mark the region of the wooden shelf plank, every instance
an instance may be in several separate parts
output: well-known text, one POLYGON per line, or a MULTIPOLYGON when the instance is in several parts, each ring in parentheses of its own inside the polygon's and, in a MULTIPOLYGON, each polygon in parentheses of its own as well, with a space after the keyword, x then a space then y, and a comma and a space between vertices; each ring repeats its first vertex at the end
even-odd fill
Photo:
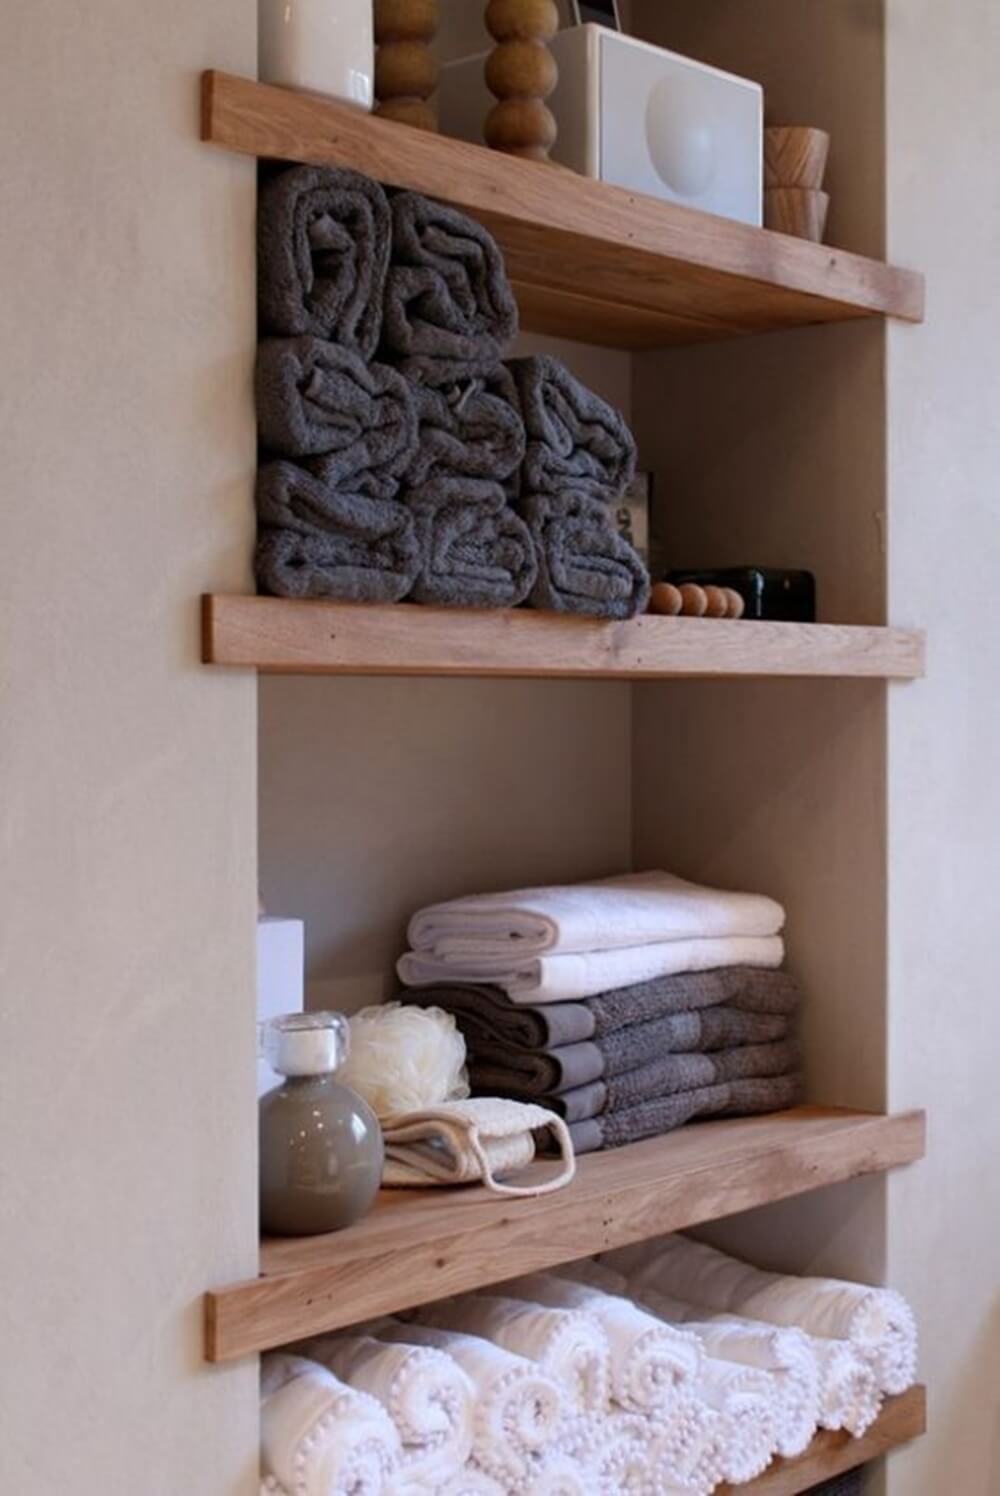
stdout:
POLYGON ((825 1108, 800 1108, 773 1116, 695 1124, 665 1137, 582 1159, 573 1185, 552 1195, 513 1201, 479 1189, 383 1191, 374 1210, 355 1226, 332 1236, 264 1241, 260 1277, 206 1295, 206 1354, 211 1361, 224 1361, 578 1259, 916 1160, 925 1152, 925 1121, 919 1111, 887 1117, 825 1108))
POLYGON ((355 168, 391 185, 417 190, 455 205, 482 221, 498 238, 521 303, 523 325, 530 330, 619 347, 651 348, 882 314, 918 321, 924 316, 923 277, 863 257, 688 209, 585 178, 570 171, 507 157, 479 146, 415 130, 313 95, 210 71, 203 80, 203 139, 254 156, 355 168))
POLYGON ((722 1485, 716 1496, 795 1496, 829 1480, 881 1457, 926 1433, 926 1390, 918 1385, 901 1396, 888 1400, 878 1420, 863 1438, 855 1439, 845 1432, 821 1432, 804 1454, 793 1460, 777 1459, 763 1476, 753 1482, 739 1486, 722 1485))
POLYGON ((275 674, 392 675, 636 679, 724 677, 850 677, 914 679, 924 672, 924 638, 920 632, 872 627, 645 617, 618 624, 526 610, 503 611, 439 609, 405 604, 386 606, 294 601, 264 597, 211 595, 204 599, 203 658, 207 664, 248 667, 275 674))

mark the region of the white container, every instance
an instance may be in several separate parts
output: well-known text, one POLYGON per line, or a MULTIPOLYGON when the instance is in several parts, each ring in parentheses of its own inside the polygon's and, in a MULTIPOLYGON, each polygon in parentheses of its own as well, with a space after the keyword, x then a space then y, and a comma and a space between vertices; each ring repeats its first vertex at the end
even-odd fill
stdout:
MULTIPOLYGON (((301 1013, 304 1005, 304 925, 302 920, 260 917, 257 924, 257 1019, 260 1024, 290 1013, 301 1013)), ((258 1098, 271 1090, 278 1082, 279 1078, 264 1058, 258 1057, 258 1098)))
MULTIPOLYGON (((560 130, 552 158, 582 174, 638 192, 758 226, 763 219, 763 91, 760 85, 599 26, 584 25, 559 32, 550 45, 559 67, 559 84, 548 102, 560 130)), ((442 133, 481 142, 484 121, 494 101, 482 77, 486 54, 447 65, 442 71, 439 106, 442 133)))
POLYGON ((374 64, 373 0, 259 0, 259 76, 262 81, 317 92, 370 110, 373 102, 374 64))

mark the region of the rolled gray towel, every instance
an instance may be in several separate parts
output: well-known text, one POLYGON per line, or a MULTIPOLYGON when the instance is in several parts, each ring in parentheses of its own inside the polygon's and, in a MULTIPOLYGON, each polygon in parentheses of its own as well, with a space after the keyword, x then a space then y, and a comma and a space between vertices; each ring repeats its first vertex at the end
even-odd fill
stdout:
POLYGON ((503 482, 506 488, 515 488, 525 453, 526 438, 511 377, 501 364, 486 377, 439 388, 410 384, 419 424, 417 447, 406 477, 411 486, 419 486, 438 477, 465 477, 503 482))
POLYGON ((256 396, 259 433, 262 445, 276 454, 303 459, 319 459, 308 465, 324 482, 362 492, 371 497, 395 497, 401 477, 412 460, 417 445, 417 416, 409 384, 398 372, 385 365, 366 362, 350 350, 325 340, 306 338, 265 340, 259 345, 256 373, 256 396))
POLYGON ((384 357, 395 362, 415 381, 437 387, 467 378, 486 377, 501 359, 507 344, 518 332, 517 309, 498 246, 485 228, 459 212, 414 193, 402 192, 392 195, 392 260, 386 283, 383 327, 384 357))
POLYGON ((615 530, 607 505, 578 491, 566 490, 558 494, 531 494, 521 497, 517 507, 529 526, 536 549, 539 573, 529 601, 534 608, 611 619, 627 619, 645 612, 651 586, 648 572, 632 546, 615 530))
POLYGON ((536 564, 531 538, 522 520, 508 507, 503 487, 489 481, 456 478, 439 478, 420 487, 404 490, 404 502, 414 518, 421 559, 420 568, 413 590, 413 601, 435 605, 480 608, 514 608, 526 599, 535 580, 536 564))
POLYGON ((747 1079, 713 1085, 649 1101, 570 1124, 570 1131, 576 1154, 618 1147, 650 1137, 662 1135, 698 1118, 765 1114, 784 1110, 798 1103, 803 1091, 802 1076, 794 1074, 766 1079, 747 1079))
POLYGON ((375 356, 381 333, 383 299, 391 245, 391 216, 385 193, 376 181, 353 171, 303 165, 281 173, 262 186, 258 206, 258 300, 262 332, 288 337, 311 335, 339 343, 367 359, 375 356))
POLYGON ((559 495, 567 490, 612 504, 618 500, 634 477, 637 453, 633 436, 621 413, 578 380, 561 361, 548 355, 511 360, 508 365, 513 376, 528 439, 523 486, 526 492, 559 495))
POLYGON ((258 473, 257 507, 260 526, 256 555, 257 580, 260 591, 288 598, 333 598, 346 601, 397 602, 409 595, 420 571, 420 551, 412 515, 396 501, 373 499, 325 485, 313 475, 291 463, 282 461, 265 464, 258 473))

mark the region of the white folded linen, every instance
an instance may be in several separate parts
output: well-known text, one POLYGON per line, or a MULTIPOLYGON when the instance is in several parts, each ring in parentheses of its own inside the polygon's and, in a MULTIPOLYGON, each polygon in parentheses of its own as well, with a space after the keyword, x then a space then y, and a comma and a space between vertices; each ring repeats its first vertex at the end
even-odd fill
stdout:
POLYGON ((508 956, 515 948, 519 958, 598 951, 694 939, 778 935, 784 924, 783 906, 766 896, 723 891, 694 884, 661 870, 578 884, 545 887, 459 898, 422 909, 409 921, 408 938, 413 951, 429 951, 444 959, 472 956, 508 956))
POLYGON ((434 1496, 507 1496, 509 1487, 502 1484, 476 1466, 473 1462, 469 1462, 463 1469, 447 1483, 437 1489, 434 1496))
POLYGON ((502 1296, 479 1294, 425 1306, 418 1315, 419 1322, 476 1335, 534 1362, 562 1388, 573 1413, 603 1413, 607 1409, 610 1393, 610 1348, 604 1330, 591 1316, 571 1310, 545 1307, 502 1296))
POLYGON ((373 1396, 384 1406, 396 1427, 404 1449, 399 1478, 432 1490, 457 1474, 471 1456, 475 1390, 468 1376, 452 1358, 434 1347, 387 1343, 371 1336, 327 1337, 305 1343, 302 1353, 323 1365, 348 1386, 373 1396))
POLYGON ((737 1485, 756 1479, 771 1463, 777 1448, 775 1392, 770 1374, 752 1368, 707 1357, 697 1383, 697 1395, 722 1416, 726 1432, 721 1452, 722 1473, 725 1480, 737 1485))
POLYGON ((845 1430, 858 1439, 862 1437, 877 1419, 882 1409, 883 1400, 874 1369, 868 1361, 861 1357, 849 1342, 811 1337, 820 1373, 820 1425, 829 1430, 845 1430))
POLYGON ((669 975, 734 966, 745 966, 778 969, 784 961, 784 943, 780 936, 735 936, 712 939, 696 938, 591 952, 520 957, 515 950, 502 957, 486 959, 464 956, 441 958, 432 953, 406 952, 396 964, 400 980, 411 988, 459 982, 484 983, 502 988, 514 1003, 577 1001, 605 992, 669 975))
POLYGON ((396 1343, 432 1346, 453 1358, 470 1379, 475 1389, 473 1420, 473 1458, 477 1466, 504 1484, 521 1482, 529 1475, 531 1456, 540 1453, 559 1438, 566 1421, 566 1401, 559 1386, 534 1363, 478 1337, 415 1323, 409 1323, 380 1332, 380 1338, 396 1343))
POLYGON ((557 1450, 538 1457, 533 1461, 531 1473, 522 1488, 524 1496, 593 1496, 593 1477, 591 1469, 569 1453, 557 1450))
POLYGON ((652 1486, 653 1419, 617 1412, 600 1418, 578 1419, 572 1423, 561 1445, 586 1471, 588 1479, 588 1496, 647 1496, 652 1489, 660 1496, 661 1488, 652 1486))
POLYGON ((539 1274, 522 1278, 505 1286, 507 1293, 534 1303, 582 1312, 592 1317, 605 1333, 610 1348, 611 1400, 629 1413, 666 1414, 679 1395, 699 1374, 703 1358, 697 1338, 663 1324, 628 1300, 609 1295, 586 1284, 553 1275, 539 1274))
POLYGON ((279 1354, 262 1359, 261 1451, 264 1475, 273 1475, 291 1496, 383 1496, 386 1484, 399 1466, 402 1452, 398 1433, 384 1408, 374 1398, 345 1386, 326 1368, 303 1358, 279 1354))

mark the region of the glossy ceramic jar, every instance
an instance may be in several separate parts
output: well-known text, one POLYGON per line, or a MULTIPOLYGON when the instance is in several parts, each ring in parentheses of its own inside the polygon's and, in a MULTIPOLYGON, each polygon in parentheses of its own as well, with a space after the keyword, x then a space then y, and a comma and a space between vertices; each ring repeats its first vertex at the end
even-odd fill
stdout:
POLYGON ((259 76, 262 81, 318 92, 370 110, 373 102, 374 49, 372 0, 258 0, 259 34, 259 76))

